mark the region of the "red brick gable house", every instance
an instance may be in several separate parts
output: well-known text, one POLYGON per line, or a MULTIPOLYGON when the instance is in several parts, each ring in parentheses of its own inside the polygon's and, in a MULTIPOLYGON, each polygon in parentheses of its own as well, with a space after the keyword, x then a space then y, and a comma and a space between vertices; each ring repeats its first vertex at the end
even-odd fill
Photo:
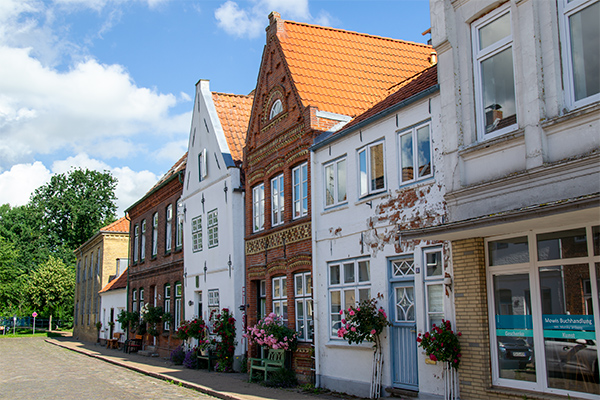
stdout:
MULTIPOLYGON (((313 378, 314 362, 312 358, 313 336, 311 192, 310 185, 311 166, 309 149, 318 134, 339 129, 381 96, 393 85, 430 66, 429 58, 432 52, 431 46, 282 20, 277 12, 269 14, 270 24, 266 31, 266 42, 260 67, 244 152, 246 230, 245 252, 246 260, 247 325, 251 326, 271 311, 280 315, 289 327, 299 332, 299 346, 292 358, 292 366, 300 381, 308 382, 313 378)), ((258 349, 250 347, 250 355, 256 357, 258 349)))
POLYGON ((162 308, 173 316, 174 324, 166 323, 158 328, 159 334, 155 340, 151 336, 144 339, 145 347, 151 346, 162 356, 167 356, 181 341, 174 336, 174 328, 183 318, 183 229, 177 214, 178 202, 181 196, 183 187, 183 175, 186 166, 187 152, 159 181, 146 195, 126 210, 131 220, 130 231, 129 289, 127 294, 128 310, 138 312, 144 304, 162 308))

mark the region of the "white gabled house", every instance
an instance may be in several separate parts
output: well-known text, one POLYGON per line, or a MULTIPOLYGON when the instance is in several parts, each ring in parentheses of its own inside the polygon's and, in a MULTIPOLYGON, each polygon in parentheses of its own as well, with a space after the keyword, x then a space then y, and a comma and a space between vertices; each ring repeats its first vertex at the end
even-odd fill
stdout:
POLYGON ((437 81, 437 66, 433 66, 389 90, 390 95, 351 121, 341 131, 324 133, 316 139, 312 149, 313 256, 316 326, 317 385, 333 390, 367 397, 370 390, 373 353, 370 343, 350 345, 336 334, 342 323, 339 311, 381 294, 379 305, 384 307, 393 325, 382 332, 383 363, 382 388, 393 393, 404 395, 410 392, 420 398, 434 398, 444 394, 443 365, 427 362, 423 352, 417 345, 417 334, 429 331, 433 323, 454 319, 452 291, 445 286, 452 272, 448 242, 418 240, 406 242, 401 239, 401 230, 442 222, 446 211, 442 174, 440 96, 437 81))
POLYGON ((208 322, 212 311, 228 308, 236 320, 236 339, 238 344, 234 355, 242 356, 245 350, 242 335, 243 312, 241 306, 245 304, 244 293, 245 270, 244 265, 244 196, 241 163, 247 128, 253 96, 236 95, 210 92, 208 80, 201 80, 197 83, 188 150, 188 161, 185 173, 183 192, 178 207, 178 216, 183 219, 184 233, 184 283, 185 319, 201 318, 208 322))

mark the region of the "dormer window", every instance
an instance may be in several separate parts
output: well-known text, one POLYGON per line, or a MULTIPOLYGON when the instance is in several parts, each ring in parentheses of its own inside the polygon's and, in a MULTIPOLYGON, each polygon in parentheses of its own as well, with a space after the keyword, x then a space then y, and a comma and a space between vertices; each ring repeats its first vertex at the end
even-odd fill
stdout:
POLYGON ((281 100, 277 99, 273 104, 271 108, 270 114, 269 118, 272 119, 283 111, 283 106, 281 100))

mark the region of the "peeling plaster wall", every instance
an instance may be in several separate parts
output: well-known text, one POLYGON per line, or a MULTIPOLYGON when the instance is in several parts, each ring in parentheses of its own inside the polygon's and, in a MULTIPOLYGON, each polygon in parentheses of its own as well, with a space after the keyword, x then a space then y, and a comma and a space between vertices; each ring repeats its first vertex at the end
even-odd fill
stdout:
MULTIPOLYGON (((423 250, 432 247, 441 247, 447 271, 451 273, 451 251, 449 243, 420 241, 399 242, 403 230, 439 224, 444 220, 446 211, 445 200, 444 171, 441 151, 443 138, 441 134, 440 97, 437 91, 432 96, 414 103, 363 128, 359 131, 351 133, 312 153, 312 161, 313 247, 315 318, 319 323, 315 332, 318 362, 317 371, 321 385, 331 389, 368 397, 371 372, 372 350, 369 344, 347 346, 345 341, 331 337, 328 263, 348 259, 369 258, 371 274, 371 296, 384 295, 379 304, 394 315, 389 290, 389 260, 404 255, 413 255, 416 267, 423 269, 423 250), (432 144, 433 176, 401 187, 398 134, 429 120, 432 144), (384 139, 384 150, 386 191, 363 198, 358 197, 358 149, 384 139), (347 202, 330 209, 324 208, 324 164, 346 156, 347 186, 347 202)), ((441 365, 428 365, 420 351, 418 351, 419 389, 422 393, 443 394, 443 382, 441 378, 441 365)), ((423 274, 415 274, 415 288, 417 332, 426 332, 425 287, 423 274)), ((383 387, 392 386, 392 355, 388 328, 383 337, 384 370, 383 375, 383 387)), ((443 300, 447 318, 453 320, 452 294, 450 290, 443 300)))

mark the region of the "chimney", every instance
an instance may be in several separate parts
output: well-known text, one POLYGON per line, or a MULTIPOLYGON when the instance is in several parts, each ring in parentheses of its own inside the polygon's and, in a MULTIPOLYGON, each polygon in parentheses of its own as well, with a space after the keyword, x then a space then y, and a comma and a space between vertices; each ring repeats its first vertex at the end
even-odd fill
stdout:
POLYGON ((267 33, 267 35, 276 34, 280 34, 284 32, 284 23, 279 13, 275 11, 273 11, 268 15, 269 21, 269 25, 266 29, 267 33))

